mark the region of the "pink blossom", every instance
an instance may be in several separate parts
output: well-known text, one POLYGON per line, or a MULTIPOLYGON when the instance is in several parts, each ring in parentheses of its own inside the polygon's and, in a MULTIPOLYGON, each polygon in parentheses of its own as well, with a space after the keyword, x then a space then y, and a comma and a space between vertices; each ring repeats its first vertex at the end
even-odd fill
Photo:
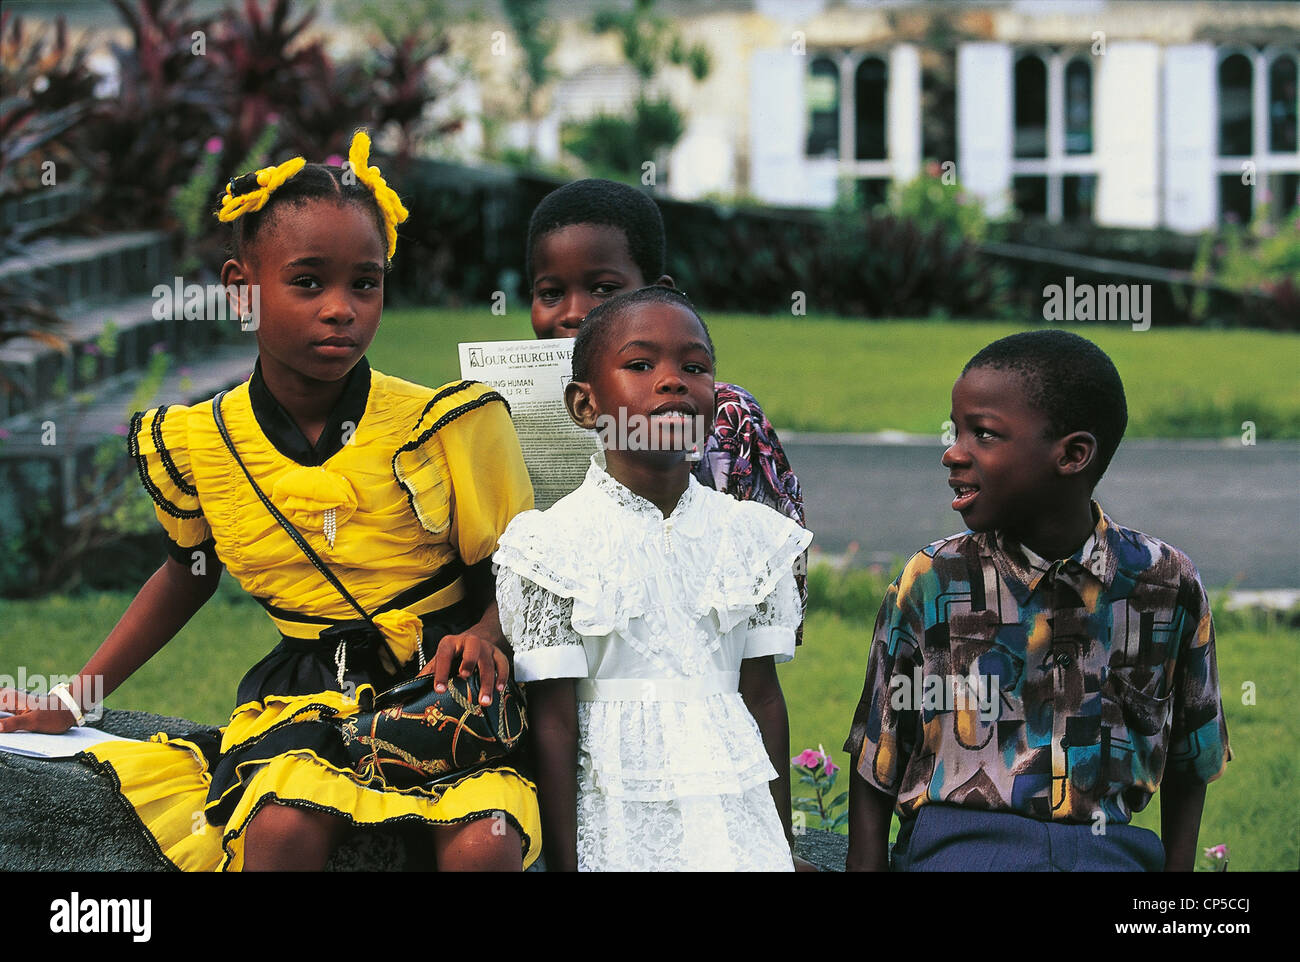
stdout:
POLYGON ((804 750, 797 756, 791 759, 793 765, 794 764, 814 771, 821 766, 826 757, 819 752, 810 748, 804 750))
POLYGON ((1207 858, 1227 860, 1229 856, 1228 845, 1221 843, 1218 845, 1204 849, 1204 853, 1207 858))
POLYGON ((124 424, 119 424, 113 428, 113 433, 116 435, 125 437, 128 433, 128 426, 124 424))
POLYGON ((334 166, 341 167, 344 161, 343 157, 337 154, 332 154, 327 157, 325 162, 327 166, 334 166))
POLYGON ((835 765, 831 759, 827 756, 825 759, 825 763, 823 773, 826 777, 833 777, 839 769, 839 766, 835 765))
POLYGON ((223 142, 221 138, 215 136, 208 139, 205 144, 205 151, 209 154, 215 154, 220 153, 223 147, 223 142))
POLYGON ((7 440, 11 436, 9 430, 0 427, 0 441, 7 440))

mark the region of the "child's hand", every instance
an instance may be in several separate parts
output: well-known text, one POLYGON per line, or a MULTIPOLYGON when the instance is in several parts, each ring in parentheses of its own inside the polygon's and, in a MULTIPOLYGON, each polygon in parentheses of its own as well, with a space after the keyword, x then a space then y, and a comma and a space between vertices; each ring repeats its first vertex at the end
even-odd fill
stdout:
POLYGON ((0 718, 0 732, 27 731, 51 734, 63 733, 76 725, 76 717, 64 707, 51 708, 46 705, 51 699, 42 698, 10 688, 0 688, 0 711, 13 712, 12 717, 0 718))
POLYGON ((511 670, 506 654, 490 640, 483 637, 472 628, 460 634, 444 636, 440 642, 434 657, 419 674, 423 676, 433 674, 436 689, 440 692, 444 691, 454 663, 459 662, 459 677, 467 680, 477 668, 480 681, 480 703, 485 706, 492 704, 492 689, 503 693, 511 670))

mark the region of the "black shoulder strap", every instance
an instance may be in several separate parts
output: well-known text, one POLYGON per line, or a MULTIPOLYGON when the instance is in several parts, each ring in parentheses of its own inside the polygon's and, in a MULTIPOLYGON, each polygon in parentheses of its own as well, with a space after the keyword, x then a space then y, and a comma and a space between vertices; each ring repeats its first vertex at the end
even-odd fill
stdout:
POLYGON ((371 617, 359 604, 293 525, 274 505, 257 484, 235 449, 221 413, 221 402, 228 392, 224 391, 213 398, 212 409, 215 422, 224 443, 243 472, 252 488, 266 508, 316 568, 358 613, 362 620, 373 625, 371 617))

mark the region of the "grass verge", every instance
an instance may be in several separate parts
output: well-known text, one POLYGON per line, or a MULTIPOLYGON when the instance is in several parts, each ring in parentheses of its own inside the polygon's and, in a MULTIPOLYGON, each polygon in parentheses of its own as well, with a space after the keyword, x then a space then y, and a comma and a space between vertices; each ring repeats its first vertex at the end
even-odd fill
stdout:
MULTIPOLYGON (((989 341, 1030 327, 1003 323, 930 321, 871 321, 806 317, 790 318, 719 314, 705 316, 718 353, 718 378, 741 384, 755 394, 778 429, 831 432, 872 432, 890 430, 939 435, 949 414, 951 386, 966 361, 989 341)), ((1127 328, 1082 325, 1070 329, 1094 341, 1112 357, 1126 385, 1129 408, 1128 437, 1213 438, 1241 437, 1243 421, 1253 422, 1258 439, 1300 439, 1300 392, 1277 387, 1300 383, 1300 335, 1268 332, 1185 329, 1134 331, 1127 328)), ((433 386, 460 377, 455 345, 460 341, 532 338, 525 305, 501 317, 484 308, 477 310, 423 309, 389 310, 369 355, 374 366, 388 373, 433 386)))

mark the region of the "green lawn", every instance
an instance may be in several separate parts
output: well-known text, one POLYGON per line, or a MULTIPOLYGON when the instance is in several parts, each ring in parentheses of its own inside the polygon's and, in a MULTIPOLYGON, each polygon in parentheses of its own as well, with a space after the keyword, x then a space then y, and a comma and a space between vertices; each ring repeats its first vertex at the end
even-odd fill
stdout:
MULTIPOLYGON (((1227 842, 1233 869, 1293 870, 1300 859, 1300 845, 1294 801, 1300 791, 1300 780, 1290 708, 1298 694, 1295 656, 1300 631, 1260 625, 1238 628, 1226 619, 1217 635, 1221 682, 1235 757, 1224 777, 1210 787, 1200 836, 1202 847, 1227 842), (1242 684, 1255 682, 1255 705, 1242 704, 1242 684)), ((180 635, 108 700, 109 707, 141 709, 218 725, 232 709, 237 681, 273 644, 274 632, 264 613, 228 583, 180 635)), ((860 693, 874 614, 870 588, 858 582, 859 591, 831 598, 807 620, 805 643, 795 660, 779 669, 790 716, 791 754, 822 743, 840 763, 848 762, 840 750, 860 693), (859 604, 864 614, 852 615, 859 604)), ((79 667, 121 614, 131 596, 108 592, 72 598, 59 595, 38 601, 0 602, 0 622, 6 627, 2 671, 15 673, 22 664, 28 673, 68 673, 79 667)), ((1158 828, 1158 801, 1137 817, 1138 824, 1158 828)))
MULTIPOLYGON (((948 415, 951 385, 966 361, 986 343, 1024 328, 1004 323, 924 321, 869 322, 839 319, 706 315, 717 348, 719 378, 739 383, 755 394, 778 429, 842 432, 902 431, 938 435, 948 415)), ((1083 325, 1072 329, 1097 342, 1113 359, 1125 383, 1130 415, 1128 437, 1239 437, 1245 420, 1254 422, 1258 439, 1300 437, 1300 335, 1257 331, 1151 330, 1143 332, 1083 325)), ((525 305, 514 305, 505 316, 492 315, 487 304, 476 310, 388 310, 369 358, 381 371, 436 385, 459 376, 456 342, 532 337, 525 305)))

